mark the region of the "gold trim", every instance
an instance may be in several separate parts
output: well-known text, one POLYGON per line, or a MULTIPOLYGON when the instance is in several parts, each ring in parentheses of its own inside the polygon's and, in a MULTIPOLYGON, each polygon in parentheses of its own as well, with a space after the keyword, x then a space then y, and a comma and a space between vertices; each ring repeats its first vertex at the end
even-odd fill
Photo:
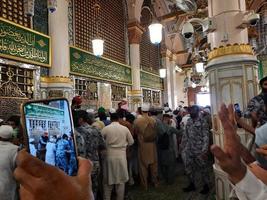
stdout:
POLYGON ((51 41, 51 37, 49 36, 34 30, 23 26, 15 23, 11 21, 5 19, 1 17, 0 16, 0 21, 3 21, 7 23, 11 24, 15 26, 31 32, 37 34, 38 34, 49 39, 49 64, 44 64, 40 62, 33 61, 26 59, 14 56, 8 55, 7 55, 0 53, 0 57, 2 57, 10 59, 17 61, 25 62, 26 63, 33 64, 37 65, 51 68, 52 62, 52 52, 51 41))
POLYGON ((26 97, 10 97, 0 96, 1 99, 15 99, 26 100, 30 100, 26 97))
POLYGON ((75 75, 83 77, 94 78, 92 79, 107 81, 111 83, 117 83, 122 84, 127 86, 131 86, 133 85, 132 83, 128 83, 117 81, 112 80, 98 77, 88 75, 74 72, 70 72, 71 75, 75 75))
POLYGON ((128 93, 130 95, 135 95, 142 94, 142 90, 129 90, 128 93))
POLYGON ((143 70, 139 70, 142 72, 155 76, 161 78, 159 75, 143 70))
POLYGON ((211 61, 212 59, 224 56, 229 55, 243 54, 254 55, 254 54, 253 50, 251 46, 247 44, 235 44, 233 45, 232 45, 220 47, 217 49, 212 50, 208 55, 208 61, 211 61))
POLYGON ((21 25, 15 23, 11 21, 5 19, 1 17, 0 16, 0 20, 4 21, 13 25, 29 31, 43 36, 48 38, 51 39, 51 37, 40 32, 34 30, 27 27, 25 27, 21 25))
POLYGON ((69 77, 57 76, 53 76, 49 77, 41 77, 41 82, 46 83, 72 83, 71 79, 69 77))
MULTIPOLYGON (((99 58, 101 58, 108 61, 115 63, 119 65, 121 65, 128 68, 132 69, 131 66, 125 64, 112 60, 108 58, 106 58, 102 56, 99 58)), ((76 49, 88 54, 95 56, 96 55, 92 55, 94 54, 90 52, 80 48, 76 47, 72 45, 71 45, 68 47, 76 49)))
POLYGON ((164 88, 151 87, 147 85, 141 85, 142 90, 143 89, 146 89, 155 91, 159 92, 160 91, 164 91, 164 88))

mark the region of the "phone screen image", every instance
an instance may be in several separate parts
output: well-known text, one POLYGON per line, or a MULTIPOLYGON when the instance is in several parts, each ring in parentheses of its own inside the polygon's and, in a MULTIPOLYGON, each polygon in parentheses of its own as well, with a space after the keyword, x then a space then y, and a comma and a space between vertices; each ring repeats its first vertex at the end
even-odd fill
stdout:
POLYGON ((241 111, 239 104, 235 103, 237 104, 234 104, 235 111, 241 111))
POLYGON ((25 120, 25 125, 28 141, 29 146, 29 150, 32 155, 49 164, 57 167, 64 171, 67 174, 71 176, 76 175, 77 171, 77 163, 75 143, 73 132, 73 127, 70 114, 69 105, 66 99, 59 100, 49 100, 37 102, 29 102, 24 105, 23 109, 25 120))

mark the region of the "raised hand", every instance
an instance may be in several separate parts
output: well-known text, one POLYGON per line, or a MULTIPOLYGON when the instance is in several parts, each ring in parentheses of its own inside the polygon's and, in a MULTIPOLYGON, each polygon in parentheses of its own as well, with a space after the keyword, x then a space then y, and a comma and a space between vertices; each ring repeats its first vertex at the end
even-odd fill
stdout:
POLYGON ((224 150, 223 150, 218 146, 214 145, 210 148, 212 152, 219 162, 220 167, 229 175, 230 180, 234 183, 236 183, 240 181, 245 176, 246 172, 246 167, 241 161, 241 159, 240 154, 241 156, 240 147, 240 143, 237 136, 236 131, 233 106, 231 103, 227 108, 225 104, 222 104, 219 113, 219 117, 221 121, 222 125, 224 129, 224 150))
POLYGON ((65 174, 64 172, 57 168, 46 164, 40 160, 32 156, 24 150, 18 153, 17 162, 17 167, 14 173, 14 175, 17 180, 21 185, 21 190, 20 192, 22 200, 29 200, 33 199, 44 200, 56 200, 60 199, 69 200, 90 200, 91 189, 90 175, 92 168, 92 166, 88 160, 79 159, 79 168, 78 175, 74 177, 71 177, 65 174))

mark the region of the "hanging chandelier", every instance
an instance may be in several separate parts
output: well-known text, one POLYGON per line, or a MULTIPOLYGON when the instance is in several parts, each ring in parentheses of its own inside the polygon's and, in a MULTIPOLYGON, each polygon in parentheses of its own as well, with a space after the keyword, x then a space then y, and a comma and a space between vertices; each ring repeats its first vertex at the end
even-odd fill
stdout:
POLYGON ((162 40, 162 31, 163 25, 158 22, 159 21, 154 21, 153 23, 152 21, 152 25, 151 23, 148 28, 149 28, 150 39, 151 43, 155 44, 159 44, 162 40))
POLYGON ((160 68, 162 69, 159 69, 160 78, 166 78, 167 72, 168 71, 164 68, 160 68))
POLYGON ((149 31, 150 40, 152 44, 159 44, 162 40, 162 33, 163 25, 157 20, 153 7, 154 1, 151 6, 151 8, 147 6, 142 7, 142 11, 143 9, 147 9, 149 11, 151 18, 151 23, 148 27, 149 31))
POLYGON ((99 35, 99 31, 100 21, 99 17, 100 7, 101 9, 99 2, 98 4, 97 0, 94 6, 95 17, 96 31, 96 36, 92 41, 93 54, 98 57, 101 57, 103 55, 104 49, 104 40, 101 39, 99 35))

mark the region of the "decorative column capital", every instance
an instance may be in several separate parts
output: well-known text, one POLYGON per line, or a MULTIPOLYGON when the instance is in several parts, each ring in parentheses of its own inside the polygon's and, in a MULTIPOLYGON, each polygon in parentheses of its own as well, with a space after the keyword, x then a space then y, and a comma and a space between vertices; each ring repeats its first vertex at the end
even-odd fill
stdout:
POLYGON ((166 49, 162 49, 161 52, 161 57, 164 58, 169 58, 169 59, 171 62, 173 58, 173 54, 170 50, 166 49))
POLYGON ((140 24, 138 21, 135 21, 128 23, 128 35, 129 43, 132 44, 140 44, 142 38, 142 34, 146 31, 145 30, 140 24))

